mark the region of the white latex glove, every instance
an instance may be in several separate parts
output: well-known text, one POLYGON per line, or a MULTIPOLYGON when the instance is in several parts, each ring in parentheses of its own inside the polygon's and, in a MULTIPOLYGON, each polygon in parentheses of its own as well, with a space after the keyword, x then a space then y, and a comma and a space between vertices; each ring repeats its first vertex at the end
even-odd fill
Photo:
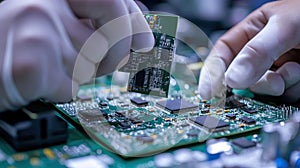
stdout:
POLYGON ((300 41, 300 12, 298 8, 300 4, 300 0, 286 0, 282 1, 278 1, 266 4, 252 13, 240 23, 235 26, 221 37, 217 42, 207 59, 209 63, 205 63, 200 76, 199 91, 201 96, 205 99, 209 99, 216 95, 219 89, 224 81, 230 88, 243 89, 248 88, 255 93, 276 96, 281 96, 282 100, 289 102, 297 101, 300 97, 300 66, 298 63, 300 59, 299 45, 300 41))
MULTIPOLYGON (((119 66, 119 62, 128 56, 130 48, 137 49, 148 48, 152 47, 154 42, 151 31, 134 1, 130 0, 35 0, 27 0, 23 1, 15 0, 7 0, 0 4, 0 94, 0 111, 8 109, 16 109, 30 102, 39 98, 43 98, 57 102, 69 101, 77 91, 78 85, 89 81, 97 71, 97 75, 108 73, 112 71, 119 66), (121 21, 122 25, 118 25, 120 30, 124 30, 123 35, 127 33, 127 37, 121 40, 110 42, 117 37, 110 37, 114 34, 109 31, 104 32, 95 30, 117 18, 129 15, 135 13, 134 17, 125 17, 121 21), (92 34, 98 37, 94 45, 90 46, 93 52, 78 54, 85 42, 92 34), (134 35, 135 28, 144 29, 144 32, 150 32, 139 35, 134 35), (99 53, 104 56, 100 58, 96 58, 99 53), (73 73, 74 66, 77 71, 73 73)), ((109 30, 109 23, 105 28, 109 30)), ((116 27, 111 27, 112 30, 116 30, 116 27)))

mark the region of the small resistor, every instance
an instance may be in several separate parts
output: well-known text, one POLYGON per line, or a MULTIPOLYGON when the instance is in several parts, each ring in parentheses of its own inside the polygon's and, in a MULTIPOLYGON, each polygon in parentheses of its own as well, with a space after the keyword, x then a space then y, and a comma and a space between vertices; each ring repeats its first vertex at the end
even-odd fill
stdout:
POLYGON ((229 109, 225 109, 224 112, 225 113, 227 113, 231 111, 229 109))
POLYGON ((50 159, 54 159, 55 157, 55 155, 53 151, 49 148, 45 148, 43 151, 44 155, 48 158, 50 159))
POLYGON ((217 115, 221 115, 223 113, 223 109, 217 109, 216 112, 217 115))
POLYGON ((166 118, 163 120, 167 122, 171 121, 171 118, 166 118))

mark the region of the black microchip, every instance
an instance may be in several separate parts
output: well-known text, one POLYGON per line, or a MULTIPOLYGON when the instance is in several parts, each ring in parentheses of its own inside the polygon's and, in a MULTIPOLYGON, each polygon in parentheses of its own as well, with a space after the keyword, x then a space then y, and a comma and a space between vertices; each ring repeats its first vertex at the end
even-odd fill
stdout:
POLYGON ((243 137, 235 139, 232 141, 233 144, 241 148, 248 148, 256 146, 256 143, 245 138, 246 137, 243 137))
POLYGON ((204 114, 209 113, 211 111, 208 109, 201 109, 201 113, 204 114))
POLYGON ((130 101, 134 104, 138 106, 147 106, 148 105, 148 101, 141 99, 143 98, 137 97, 133 97, 135 98, 131 98, 130 101))
POLYGON ((116 111, 116 113, 115 111, 116 115, 121 117, 124 116, 122 112, 116 111))
POLYGON ((106 97, 106 99, 110 101, 114 99, 114 97, 110 96, 106 97))
POLYGON ((223 131, 224 130, 229 129, 229 123, 222 121, 224 120, 217 119, 217 118, 205 115, 202 116, 200 116, 192 119, 190 120, 197 124, 204 127, 210 131, 213 132, 223 131))
POLYGON ((232 97, 227 98, 225 104, 225 109, 240 108, 245 107, 246 105, 242 103, 237 100, 236 100, 234 96, 230 96, 232 97))
POLYGON ((130 119, 132 120, 130 121, 134 124, 140 124, 144 122, 145 121, 139 120, 130 119))
POLYGON ((256 114, 257 112, 257 110, 255 109, 249 109, 245 108, 242 110, 250 114, 256 114))
POLYGON ((100 102, 99 105, 101 107, 107 107, 109 105, 105 102, 100 102))
POLYGON ((172 113, 176 113, 181 112, 190 111, 198 109, 198 106, 192 103, 186 101, 182 99, 168 99, 168 100, 157 102, 157 106, 161 107, 162 108, 167 110, 172 113))
POLYGON ((236 119, 236 114, 229 113, 231 114, 226 114, 226 117, 232 120, 236 119))
POLYGON ((131 128, 131 124, 127 122, 120 122, 119 124, 123 129, 127 129, 131 128))
POLYGON ((244 116, 244 117, 239 118, 240 121, 247 124, 255 124, 256 122, 254 119, 247 117, 244 116))

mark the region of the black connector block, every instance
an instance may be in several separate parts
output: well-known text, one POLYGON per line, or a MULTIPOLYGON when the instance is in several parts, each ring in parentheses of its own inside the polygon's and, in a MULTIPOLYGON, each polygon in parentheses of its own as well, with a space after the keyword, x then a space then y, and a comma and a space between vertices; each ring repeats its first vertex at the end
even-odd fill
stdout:
POLYGON ((59 117, 55 115, 55 111, 53 109, 51 105, 38 101, 32 103, 25 107, 19 110, 15 111, 8 111, 0 113, 0 136, 2 137, 18 151, 22 151, 36 149, 41 147, 45 147, 54 145, 66 142, 68 137, 67 123, 59 117))

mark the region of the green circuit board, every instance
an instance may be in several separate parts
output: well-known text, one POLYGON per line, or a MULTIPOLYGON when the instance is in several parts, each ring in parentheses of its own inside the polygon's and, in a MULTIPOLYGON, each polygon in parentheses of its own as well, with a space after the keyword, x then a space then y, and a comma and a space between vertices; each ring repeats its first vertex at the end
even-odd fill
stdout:
POLYGON ((165 150, 175 147, 202 142, 210 138, 214 138, 225 137, 260 129, 264 124, 284 121, 288 118, 285 110, 256 101, 249 98, 236 95, 227 98, 225 107, 215 107, 213 101, 201 100, 197 92, 197 82, 188 81, 186 78, 194 78, 192 72, 188 73, 190 75, 183 75, 177 72, 188 71, 187 65, 176 66, 175 71, 172 70, 175 47, 175 40, 178 17, 169 15, 157 14, 146 14, 145 17, 155 37, 155 45, 153 49, 146 53, 132 52, 128 62, 120 71, 130 73, 128 79, 127 85, 119 86, 108 80, 92 85, 82 87, 78 94, 78 99, 66 104, 57 104, 56 106, 63 115, 70 118, 75 123, 83 127, 86 133, 96 141, 106 147, 107 149, 124 157, 138 157, 152 155, 165 150))
POLYGON ((124 92, 124 88, 115 86, 111 87, 93 85, 83 87, 79 94, 79 99, 74 102, 63 104, 57 104, 56 107, 66 116, 72 119, 77 124, 82 126, 88 135, 111 151, 125 157, 136 157, 152 155, 159 152, 175 147, 202 142, 210 138, 217 138, 230 136, 260 129, 264 124, 285 121, 289 115, 289 110, 282 108, 276 107, 253 100, 249 98, 236 95, 227 98, 226 103, 224 108, 211 108, 209 101, 201 100, 197 95, 181 96, 171 96, 168 98, 155 97, 136 93, 124 92), (111 95, 113 90, 114 95, 111 95))
MULTIPOLYGON (((235 96, 228 98, 224 109, 209 109, 209 102, 201 100, 197 96, 179 97, 185 101, 184 107, 191 110, 186 110, 166 109, 162 107, 165 101, 170 99, 174 100, 178 96, 172 96, 167 99, 165 98, 153 97, 135 93, 124 92, 124 88, 118 87, 109 87, 105 86, 111 77, 103 77, 104 83, 82 87, 79 93, 78 100, 67 103, 54 105, 60 110, 57 115, 65 119, 69 124, 68 132, 69 137, 66 143, 58 145, 21 152, 17 151, 0 137, 0 167, 8 168, 19 167, 80 167, 97 165, 99 167, 157 167, 156 160, 162 155, 175 155, 178 150, 190 151, 192 157, 205 156, 206 145, 202 142, 207 138, 215 138, 228 136, 229 139, 238 136, 246 136, 242 133, 250 132, 246 134, 251 140, 253 132, 256 138, 259 130, 263 124, 284 121, 290 116, 294 108, 290 106, 282 107, 275 107, 245 97, 235 96), (221 121, 212 126, 203 122, 204 125, 197 124, 195 119, 200 116, 211 116, 216 118, 221 121), (192 106, 187 105, 186 102, 196 104, 197 100, 199 102, 197 109, 192 106), (123 124, 126 120, 131 122, 130 126, 123 124), (102 97, 95 95, 95 92, 101 92, 102 97), (126 111, 133 111, 126 117, 126 111), (126 159, 135 155, 134 159, 126 159), (220 129, 214 129, 218 124, 220 129), (107 119, 103 113, 107 113, 107 119), (79 128, 84 126, 84 130, 79 128), (148 102, 147 106, 144 101, 148 102), (170 110, 174 110, 173 114, 170 110)), ((174 162, 175 165, 180 163, 174 162)))

